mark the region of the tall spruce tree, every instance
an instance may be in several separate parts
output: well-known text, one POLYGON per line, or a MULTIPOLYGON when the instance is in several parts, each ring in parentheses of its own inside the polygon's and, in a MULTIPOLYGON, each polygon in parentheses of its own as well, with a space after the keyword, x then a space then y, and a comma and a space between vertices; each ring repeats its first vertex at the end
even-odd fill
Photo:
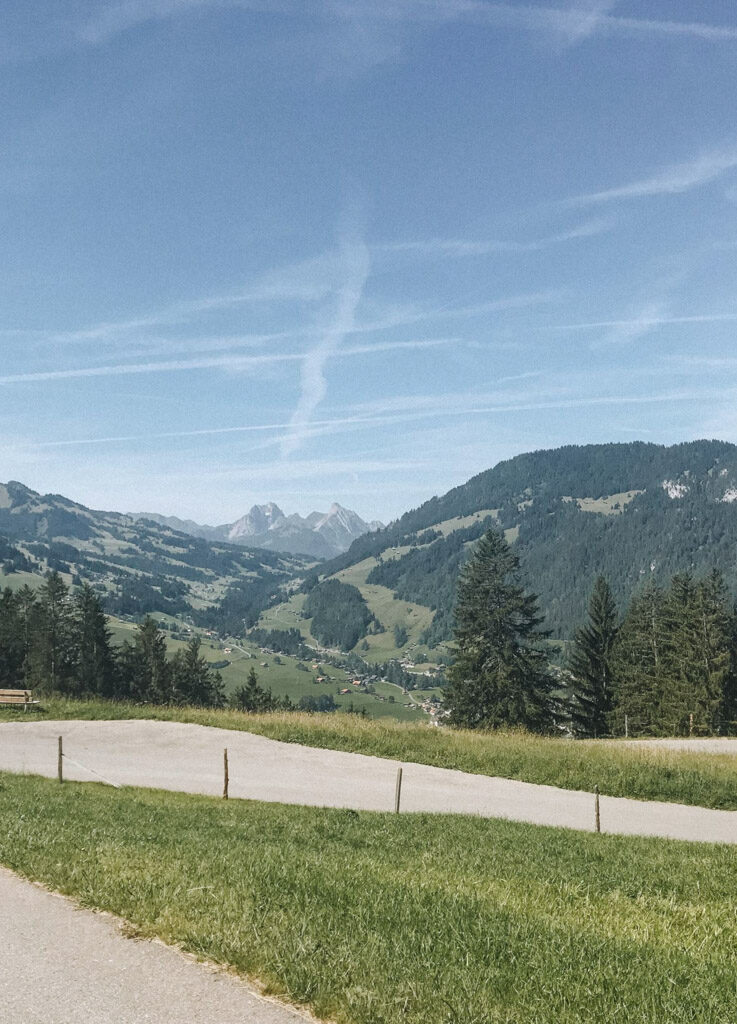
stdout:
POLYGON ((716 569, 698 582, 688 573, 677 574, 673 579, 666 603, 668 620, 667 671, 661 699, 661 718, 668 732, 685 734, 692 726, 697 733, 712 733, 719 730, 723 711, 725 688, 731 668, 731 611, 723 578, 716 569))
POLYGON ((76 660, 75 691, 81 694, 94 694, 109 698, 115 696, 116 686, 116 666, 111 644, 111 634, 101 600, 89 584, 84 583, 74 598, 75 621, 73 630, 76 649, 76 660))
POLYGON ((25 653, 23 645, 20 602, 17 596, 10 588, 6 588, 0 595, 0 688, 16 688, 20 686, 23 678, 25 653))
POLYGON ((599 576, 596 581, 590 599, 587 622, 577 630, 568 664, 568 668, 573 680, 573 693, 570 710, 573 729, 576 734, 583 737, 601 737, 608 734, 612 707, 612 685, 613 651, 618 631, 616 606, 609 585, 603 576, 599 576))
POLYGON ((509 547, 502 533, 490 530, 480 540, 472 556, 462 569, 459 577, 455 618, 456 659, 450 670, 446 699, 451 723, 470 728, 524 727, 542 733, 553 727, 556 707, 553 691, 555 686, 542 642, 548 634, 541 630, 542 616, 538 613, 536 596, 525 592, 521 579, 519 560, 509 547))
POLYGON ((31 625, 32 631, 28 661, 29 667, 28 680, 31 685, 42 691, 54 693, 69 693, 74 676, 76 653, 73 640, 73 609, 70 601, 69 588, 57 570, 47 574, 44 584, 40 587, 31 625))
POLYGON ((166 642, 154 619, 148 616, 139 625, 132 644, 127 642, 123 645, 119 658, 119 663, 122 683, 120 695, 133 699, 159 704, 169 703, 173 697, 171 682, 171 668, 166 656, 166 642))
POLYGON ((26 583, 17 592, 19 621, 24 655, 24 663, 23 670, 24 680, 28 673, 28 662, 33 636, 34 620, 37 610, 37 592, 26 583))
POLYGON ((625 715, 627 717, 630 735, 659 734, 664 731, 660 711, 663 682, 667 668, 667 629, 665 611, 665 594, 651 579, 640 593, 633 596, 619 631, 613 654, 613 707, 610 718, 611 731, 615 735, 622 735, 625 730, 625 715))

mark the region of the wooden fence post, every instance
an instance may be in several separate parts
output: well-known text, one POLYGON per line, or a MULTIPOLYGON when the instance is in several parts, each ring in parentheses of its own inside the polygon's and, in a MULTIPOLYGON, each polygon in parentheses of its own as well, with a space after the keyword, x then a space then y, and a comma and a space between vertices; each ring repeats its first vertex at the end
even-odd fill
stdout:
POLYGON ((228 800, 229 775, 228 754, 227 748, 224 748, 224 776, 223 799, 228 800))
POLYGON ((628 738, 628 716, 625 712, 624 720, 625 734, 625 738, 628 738))
POLYGON ((400 766, 397 771, 395 791, 395 813, 399 814, 400 810, 401 791, 403 770, 400 766))
POLYGON ((63 782, 63 741, 62 736, 58 736, 58 758, 57 771, 59 783, 63 782))
POLYGON ((595 787, 595 830, 597 833, 601 833, 600 810, 600 792, 598 783, 595 787))
POLYGON ((689 713, 689 736, 690 738, 693 734, 694 717, 693 713, 689 713))

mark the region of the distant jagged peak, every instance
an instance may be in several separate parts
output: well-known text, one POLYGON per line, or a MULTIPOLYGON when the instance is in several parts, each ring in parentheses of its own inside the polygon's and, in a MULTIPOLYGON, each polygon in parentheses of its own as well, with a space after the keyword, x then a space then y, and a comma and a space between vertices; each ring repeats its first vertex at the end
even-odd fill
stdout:
POLYGON ((229 526, 229 538, 234 539, 259 535, 274 529, 278 524, 286 519, 281 509, 273 501, 260 505, 253 505, 249 512, 229 526))

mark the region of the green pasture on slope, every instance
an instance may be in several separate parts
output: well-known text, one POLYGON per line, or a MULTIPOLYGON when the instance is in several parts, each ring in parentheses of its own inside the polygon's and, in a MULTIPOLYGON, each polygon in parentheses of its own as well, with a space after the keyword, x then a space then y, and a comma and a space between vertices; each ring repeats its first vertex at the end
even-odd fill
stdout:
POLYGON ((347 1024, 722 1024, 737 1020, 737 848, 647 839, 599 836, 479 818, 367 813, 216 799, 5 775, 0 777, 0 863, 76 899, 84 906, 111 912, 129 921, 131 934, 161 939, 260 981, 268 992, 310 1007, 322 1019, 347 1024))

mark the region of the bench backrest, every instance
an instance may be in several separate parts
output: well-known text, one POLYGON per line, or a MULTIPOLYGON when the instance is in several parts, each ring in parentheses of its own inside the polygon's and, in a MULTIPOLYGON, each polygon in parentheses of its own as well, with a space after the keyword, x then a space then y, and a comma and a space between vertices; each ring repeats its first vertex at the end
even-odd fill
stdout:
POLYGON ((0 689, 0 703, 23 703, 30 702, 32 698, 32 690, 4 689, 0 689))

